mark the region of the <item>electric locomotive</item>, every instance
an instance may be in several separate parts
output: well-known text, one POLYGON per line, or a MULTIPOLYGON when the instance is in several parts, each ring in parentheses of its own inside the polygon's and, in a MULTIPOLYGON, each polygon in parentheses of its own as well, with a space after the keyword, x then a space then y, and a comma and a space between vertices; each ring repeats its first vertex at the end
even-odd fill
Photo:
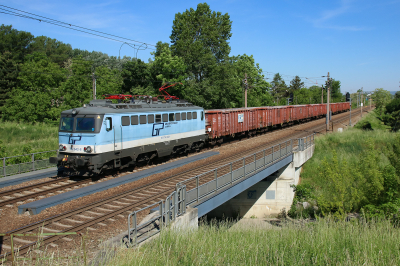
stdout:
POLYGON ((71 174, 99 173, 107 169, 124 168, 140 162, 147 162, 159 157, 184 153, 202 148, 208 137, 205 131, 205 122, 204 109, 182 100, 172 99, 160 101, 155 97, 146 97, 140 100, 130 99, 129 95, 114 95, 102 100, 93 100, 88 104, 82 107, 68 110, 62 112, 59 126, 59 153, 57 157, 50 158, 50 162, 57 165, 60 172, 71 174), (118 99, 119 103, 115 104, 109 99, 118 99), (120 102, 122 99, 129 102, 120 102))

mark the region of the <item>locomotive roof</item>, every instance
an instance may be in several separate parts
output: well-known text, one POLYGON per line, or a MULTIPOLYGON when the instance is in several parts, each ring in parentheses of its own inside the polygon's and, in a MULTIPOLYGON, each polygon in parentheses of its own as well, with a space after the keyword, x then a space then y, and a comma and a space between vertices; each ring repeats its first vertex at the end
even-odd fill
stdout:
POLYGON ((180 110, 184 111, 191 110, 203 110, 203 108, 194 105, 186 101, 182 100, 174 100, 169 102, 153 101, 138 101, 134 102, 113 104, 111 100, 91 100, 90 103, 78 108, 66 110, 61 113, 63 115, 67 115, 71 114, 74 109, 78 115, 98 115, 105 114, 114 113, 153 112, 167 112, 172 110, 176 111, 180 110))

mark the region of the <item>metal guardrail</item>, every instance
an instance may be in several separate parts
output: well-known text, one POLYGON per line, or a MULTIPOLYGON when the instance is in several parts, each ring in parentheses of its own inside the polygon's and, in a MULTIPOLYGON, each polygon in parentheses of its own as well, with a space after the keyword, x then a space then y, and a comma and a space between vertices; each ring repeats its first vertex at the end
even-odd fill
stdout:
POLYGON ((6 157, 1 158, 2 165, 0 168, 0 177, 3 177, 22 173, 27 172, 34 171, 51 167, 55 166, 49 163, 49 157, 54 154, 58 153, 58 150, 51 150, 49 151, 39 152, 21 155, 6 157), (19 163, 9 164, 10 162, 13 163, 12 161, 19 161, 19 163), (49 154, 44 156, 46 159, 42 159, 44 154, 49 154), (36 154, 36 159, 35 157, 36 154))
POLYGON ((187 206, 202 199, 217 193, 222 189, 233 185, 260 171, 291 154, 295 151, 302 151, 314 145, 315 134, 306 137, 293 140, 293 139, 284 142, 230 163, 224 165, 202 174, 180 182, 176 186, 176 191, 172 192, 163 202, 163 200, 131 213, 128 217, 128 246, 134 246, 144 241, 154 235, 160 232, 163 226, 167 226, 179 216, 185 213, 187 206), (149 220, 138 225, 137 221, 138 214, 143 212, 146 216, 153 207, 158 205, 157 214, 149 220), (187 192, 186 187, 194 187, 187 192))
POLYGON ((171 222, 175 220, 178 215, 183 215, 186 209, 186 205, 184 201, 184 197, 186 193, 186 188, 187 187, 183 186, 170 194, 165 201, 162 200, 139 210, 135 211, 128 215, 128 246, 133 246, 138 244, 144 241, 154 235, 159 233, 163 226, 168 226, 171 222), (138 215, 141 213, 147 214, 150 211, 155 211, 152 213, 157 213, 147 221, 137 224, 138 219, 138 215))

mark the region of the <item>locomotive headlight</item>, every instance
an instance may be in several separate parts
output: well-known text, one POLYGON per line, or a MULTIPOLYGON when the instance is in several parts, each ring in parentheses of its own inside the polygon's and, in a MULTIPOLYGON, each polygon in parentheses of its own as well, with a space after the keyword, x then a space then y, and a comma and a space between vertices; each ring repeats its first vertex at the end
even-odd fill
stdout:
POLYGON ((90 146, 87 147, 83 149, 87 151, 85 152, 89 152, 89 154, 92 150, 90 146))
POLYGON ((61 144, 59 146, 59 150, 61 151, 65 151, 66 150, 66 146, 65 146, 61 144))
POLYGON ((77 114, 77 110, 75 109, 73 109, 72 112, 73 115, 77 114))

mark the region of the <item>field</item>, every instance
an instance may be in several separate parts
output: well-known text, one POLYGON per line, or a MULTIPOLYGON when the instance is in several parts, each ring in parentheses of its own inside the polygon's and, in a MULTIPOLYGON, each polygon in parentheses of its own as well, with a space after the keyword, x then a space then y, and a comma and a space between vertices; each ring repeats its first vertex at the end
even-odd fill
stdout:
POLYGON ((27 153, 51 150, 54 150, 58 148, 58 127, 56 126, 43 123, 38 123, 34 124, 9 122, 2 122, 0 125, 0 158, 6 156, 22 155, 27 153))

